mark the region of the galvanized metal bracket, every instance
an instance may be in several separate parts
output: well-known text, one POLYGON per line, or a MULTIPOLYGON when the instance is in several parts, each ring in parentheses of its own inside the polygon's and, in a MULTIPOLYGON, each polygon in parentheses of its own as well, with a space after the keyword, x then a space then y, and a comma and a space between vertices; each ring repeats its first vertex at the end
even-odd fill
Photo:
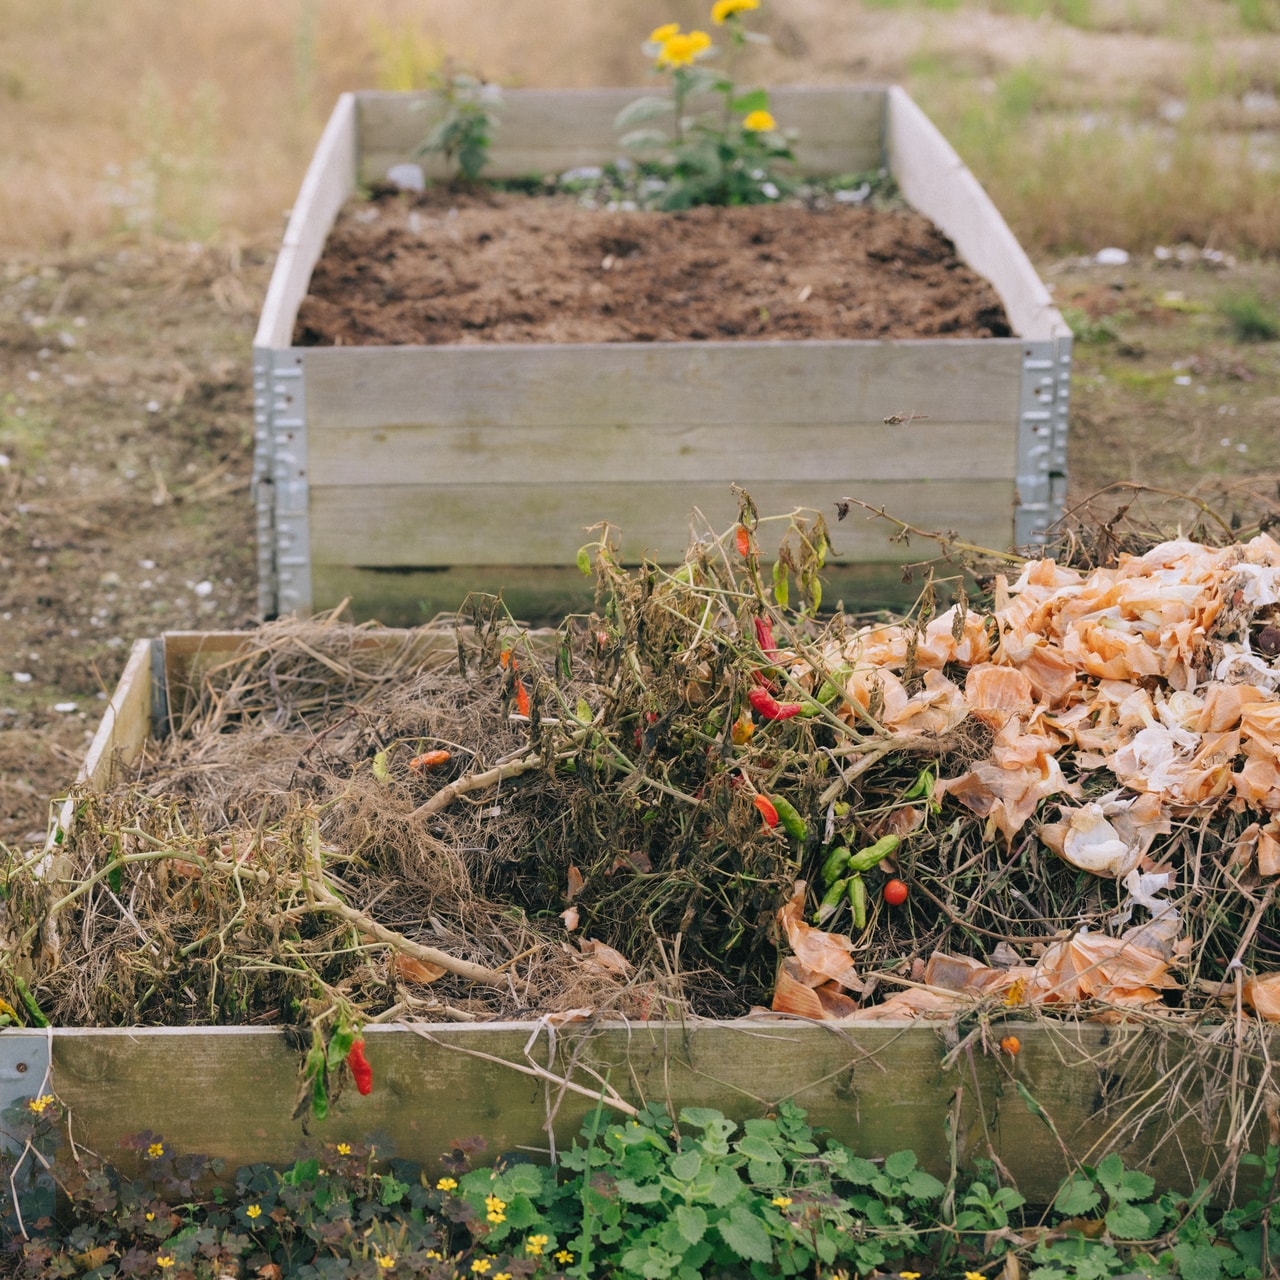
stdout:
POLYGON ((1017 503, 1014 515, 1014 540, 1017 547, 1031 550, 1046 545, 1049 530, 1062 516, 1066 499, 1067 471, 1067 436, 1071 359, 1071 338, 1067 336, 1054 340, 1024 343, 1019 397, 1017 451, 1017 503))
MULTIPOLYGON (((32 1030, 16 1028, 6 1028, 0 1032, 0 1112, 22 1098, 35 1098, 50 1090, 49 1082, 51 1067, 51 1033, 47 1030, 32 1030)), ((8 1133, 0 1125, 0 1147, 11 1153, 21 1149, 21 1144, 16 1144, 8 1133)))
POLYGON ((310 561, 309 508, 304 353, 294 348, 280 350, 257 348, 254 353, 254 400, 255 446, 254 483, 257 529, 259 579, 258 600, 261 617, 268 618, 291 613, 310 613, 312 597, 310 561))

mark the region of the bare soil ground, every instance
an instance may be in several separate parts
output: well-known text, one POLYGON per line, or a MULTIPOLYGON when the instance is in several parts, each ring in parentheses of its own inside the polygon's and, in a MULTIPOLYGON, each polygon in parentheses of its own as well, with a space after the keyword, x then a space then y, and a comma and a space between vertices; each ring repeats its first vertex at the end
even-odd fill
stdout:
POLYGON ((726 208, 703 207, 669 215, 583 207, 572 198, 428 190, 420 196, 355 202, 343 212, 326 246, 299 314, 295 340, 302 345, 349 345, 502 342, 597 342, 1006 336, 1012 331, 991 285, 963 264, 949 241, 912 209, 834 206, 818 210, 795 204, 726 208))

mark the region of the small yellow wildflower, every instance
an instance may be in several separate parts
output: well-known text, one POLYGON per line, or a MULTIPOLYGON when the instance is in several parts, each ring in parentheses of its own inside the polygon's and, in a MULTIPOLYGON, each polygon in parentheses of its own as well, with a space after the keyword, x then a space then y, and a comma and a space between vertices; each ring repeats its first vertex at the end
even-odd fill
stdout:
POLYGON ((154 1220, 155 1216, 154 1212, 148 1211, 145 1216, 146 1221, 150 1222, 154 1220))
POLYGON ((457 1181, 451 1177, 446 1176, 439 1179, 436 1185, 436 1190, 447 1191, 451 1191, 456 1189, 458 1185, 457 1181))
POLYGON ((487 1210, 491 1213, 500 1213, 507 1207, 506 1202, 494 1194, 487 1195, 485 1201, 487 1210))
POLYGON ((387 1270, 394 1268, 396 1260, 393 1255, 389 1254, 377 1256, 377 1261, 380 1268, 387 1270))
POLYGON ((903 1271, 898 1273, 900 1280, 920 1280, 921 1273, 907 1271, 903 1271))
POLYGON ((668 23, 658 26, 649 36, 648 43, 663 44, 680 31, 679 23, 668 23))
POLYGON ((490 1210, 486 1216, 488 1222, 495 1225, 506 1221, 506 1215, 499 1211, 490 1210))
POLYGON ((783 1195, 779 1195, 771 1201, 772 1205, 784 1209, 790 1206, 793 1202, 791 1197, 783 1195))
POLYGON ((510 1272, 500 1272, 495 1274, 492 1280, 513 1280, 510 1272))
POLYGON ((701 53, 710 48, 711 42, 709 35, 705 31, 696 30, 686 33, 678 32, 667 39, 663 44, 657 58, 657 65, 675 68, 691 65, 701 53))
POLYGON ((742 11, 756 10, 759 6, 759 0, 716 0, 712 10, 712 21, 717 24, 723 24, 728 17, 742 11))
POLYGON ((247 1207, 245 1211, 247 1216, 251 1219, 256 1219, 261 1216, 262 1212, 260 1205, 255 1203, 247 1207))
POLYGON ((526 1252, 533 1256, 542 1255, 545 1247, 548 1242, 548 1236, 544 1234, 534 1234, 529 1237, 525 1245, 526 1252))
POLYGON ((148 1158, 157 1159, 164 1155, 164 1148, 161 1142, 156 1142, 149 1145, 147 1152, 148 1158))
POLYGON ((45 1110, 56 1101, 53 1094, 45 1095, 29 1100, 28 1105, 29 1109, 36 1115, 42 1115, 45 1110))
POLYGON ((349 1144, 345 1143, 339 1143, 336 1148, 337 1152, 340 1156, 347 1156, 351 1154, 351 1149, 349 1144))
POLYGON ((157 1266, 163 1269, 167 1269, 173 1267, 176 1262, 176 1257, 169 1255, 162 1254, 157 1256, 156 1262, 157 1266))
POLYGON ((986 1278, 982 1272, 974 1271, 965 1271, 964 1280, 986 1280, 986 1278))
POLYGON ((561 1249, 554 1254, 555 1260, 563 1265, 570 1263, 574 1260, 574 1255, 566 1249, 561 1249))
POLYGON ((768 110, 759 109, 749 113, 743 120, 743 129, 752 132, 768 132, 776 129, 776 121, 768 110))
POLYGON ((483 1275, 488 1272, 491 1266, 490 1260, 485 1258, 478 1258, 473 1260, 471 1267, 472 1272, 479 1275, 483 1275))

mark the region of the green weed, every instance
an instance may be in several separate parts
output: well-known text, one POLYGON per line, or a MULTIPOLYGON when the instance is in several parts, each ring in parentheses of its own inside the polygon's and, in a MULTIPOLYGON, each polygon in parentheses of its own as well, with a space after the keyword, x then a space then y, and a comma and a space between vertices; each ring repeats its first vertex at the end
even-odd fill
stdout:
POLYGON ((1218 309, 1235 340, 1241 342, 1270 342, 1280 339, 1280 307, 1266 301, 1256 291, 1247 291, 1228 295, 1219 300, 1218 309))

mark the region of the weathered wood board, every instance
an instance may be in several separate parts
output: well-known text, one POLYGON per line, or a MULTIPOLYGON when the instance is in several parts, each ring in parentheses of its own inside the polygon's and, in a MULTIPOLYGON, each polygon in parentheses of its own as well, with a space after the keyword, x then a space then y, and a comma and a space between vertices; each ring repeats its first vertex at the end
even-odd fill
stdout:
MULTIPOLYGON (((782 127, 799 130, 799 165, 814 175, 888 168, 911 203, 935 223, 1000 294, 1017 336, 1009 339, 327 348, 292 347, 293 321, 335 215, 356 188, 415 156, 437 109, 425 94, 344 94, 321 140, 292 214, 255 340, 260 603, 264 616, 325 609, 348 599, 354 616, 408 624, 456 607, 473 583, 497 584, 535 614, 543 584, 572 562, 590 527, 606 520, 621 532, 623 561, 682 557, 695 511, 704 528, 724 530, 737 515, 731 485, 742 485, 769 515, 807 506, 831 516, 834 501, 851 495, 926 529, 958 530, 971 542, 996 548, 1035 543, 1059 512, 1063 495, 1071 336, 1035 271, 986 194, 934 126, 899 87, 776 88, 771 104, 782 127), (884 420, 905 411, 915 420, 892 428, 884 420)), ((499 178, 608 162, 619 154, 614 118, 639 89, 509 91, 487 173, 499 178)), ((836 540, 835 567, 860 565, 864 607, 898 603, 899 565, 929 556, 928 548, 891 544, 889 525, 863 526, 836 540)), ((589 605, 590 584, 582 584, 554 604, 589 605)))
MULTIPOLYGON (((766 1113, 787 1098, 806 1108, 812 1122, 871 1158, 910 1148, 939 1177, 948 1171, 947 1125, 953 1126, 960 1163, 996 1156, 1032 1202, 1048 1201, 1074 1161, 1095 1161, 1112 1149, 1168 1186, 1189 1191, 1234 1156, 1227 1141, 1233 1121, 1257 1150, 1266 1142, 1265 1090, 1278 1037, 1247 1020, 1200 1028, 1194 1040, 1174 1023, 1114 1025, 1056 1020, 982 1022, 973 1020, 814 1025, 798 1019, 753 1018, 719 1022, 548 1025, 536 1023, 368 1027, 366 1032, 376 1085, 368 1098, 347 1091, 311 1137, 332 1142, 376 1137, 384 1151, 430 1163, 456 1138, 484 1135, 490 1151, 548 1152, 548 1121, 561 1148, 573 1139, 606 1078, 630 1103, 714 1107, 739 1120, 766 1113), (1008 1031, 1022 1040, 1016 1058, 997 1049, 1008 1031), (1024 1087, 1053 1126, 1029 1106, 1019 1087, 1024 1087)), ((149 1129, 182 1149, 223 1157, 230 1168, 256 1161, 289 1164, 304 1134, 292 1116, 300 1059, 275 1028, 195 1028, 5 1031, 4 1040, 16 1054, 26 1046, 50 1059, 52 1087, 73 1112, 76 1139, 103 1153, 124 1137, 149 1129)), ((250 639, 240 633, 174 633, 137 643, 81 772, 79 785, 104 789, 137 759, 151 732, 167 732, 165 708, 180 716, 185 694, 214 666, 246 651, 250 639)), ((451 648, 451 634, 368 629, 357 638, 359 646, 410 646, 425 657, 451 648)))

